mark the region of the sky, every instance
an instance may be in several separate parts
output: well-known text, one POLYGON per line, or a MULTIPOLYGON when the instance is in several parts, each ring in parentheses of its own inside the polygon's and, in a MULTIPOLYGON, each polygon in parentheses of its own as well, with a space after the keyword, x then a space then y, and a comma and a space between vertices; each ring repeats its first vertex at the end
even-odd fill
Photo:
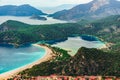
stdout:
POLYGON ((49 7, 58 6, 64 4, 80 4, 87 3, 93 0, 0 0, 0 6, 5 5, 16 5, 29 4, 33 6, 38 7, 38 6, 41 7, 49 7))

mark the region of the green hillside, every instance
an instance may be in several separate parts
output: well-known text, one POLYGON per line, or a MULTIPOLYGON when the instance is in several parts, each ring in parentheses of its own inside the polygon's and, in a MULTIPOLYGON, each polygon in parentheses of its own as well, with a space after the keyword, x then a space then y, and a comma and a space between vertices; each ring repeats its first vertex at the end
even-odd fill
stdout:
POLYGON ((97 37, 100 39, 101 39, 106 42, 109 42, 115 44, 110 48, 117 51, 120 51, 120 19, 120 15, 115 15, 117 16, 111 16, 100 20, 92 21, 87 21, 83 20, 78 22, 79 23, 68 23, 60 24, 42 25, 31 25, 15 21, 10 20, 0 25, 0 42, 2 43, 6 42, 7 43, 17 44, 19 45, 27 43, 36 42, 44 40, 66 40, 68 37, 76 34, 77 35, 83 35, 83 34, 96 36, 97 37))
MULTIPOLYGON (((82 47, 82 48, 79 49, 77 53, 74 57, 67 57, 67 59, 63 60, 65 59, 58 61, 51 61, 53 60, 45 62, 44 62, 38 65, 34 66, 30 69, 28 69, 20 73, 20 74, 22 77, 41 76, 48 76, 53 74, 60 75, 75 76, 84 75, 82 76, 87 75, 89 76, 90 75, 98 76, 96 75, 105 76, 120 76, 120 62, 119 64, 120 58, 120 54, 118 53, 113 53, 103 52, 103 51, 92 48, 90 49, 82 47)), ((60 52, 58 49, 57 52, 60 52)))

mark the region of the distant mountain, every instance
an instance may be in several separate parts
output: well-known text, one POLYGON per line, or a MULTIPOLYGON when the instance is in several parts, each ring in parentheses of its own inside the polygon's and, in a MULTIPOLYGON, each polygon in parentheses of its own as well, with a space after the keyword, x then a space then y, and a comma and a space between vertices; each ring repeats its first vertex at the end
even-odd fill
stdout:
POLYGON ((0 6, 0 16, 10 15, 11 16, 25 16, 38 15, 44 15, 46 14, 42 12, 42 11, 35 8, 27 4, 18 6, 10 5, 0 6))
POLYGON ((73 20, 88 19, 94 19, 108 16, 112 15, 116 15, 120 14, 120 1, 112 0, 95 0, 93 1, 92 1, 86 4, 81 4, 74 7, 72 9, 59 11, 53 14, 49 15, 50 16, 56 19, 67 20, 73 20))
POLYGON ((40 7, 38 8, 47 13, 50 13, 51 14, 56 12, 59 11, 66 9, 70 9, 78 4, 64 4, 59 6, 53 7, 40 7))

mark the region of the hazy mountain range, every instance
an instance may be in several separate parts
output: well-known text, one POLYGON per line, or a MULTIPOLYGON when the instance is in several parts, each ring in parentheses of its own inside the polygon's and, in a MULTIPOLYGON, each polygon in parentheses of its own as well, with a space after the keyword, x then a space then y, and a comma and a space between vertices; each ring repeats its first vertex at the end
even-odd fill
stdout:
POLYGON ((68 10, 65 10, 59 11, 53 14, 49 15, 50 16, 56 19, 67 20, 73 20, 88 19, 94 19, 108 16, 112 15, 116 15, 120 14, 120 1, 112 0, 96 0, 92 1, 86 4, 81 4, 74 7, 68 10))
POLYGON ((23 5, 18 6, 14 5, 8 5, 0 6, 0 16, 10 15, 11 16, 24 16, 39 15, 45 15, 47 13, 54 13, 61 10, 66 9, 70 9, 76 5, 78 4, 64 4, 59 6, 53 7, 38 7, 36 8, 28 4, 25 4, 23 5))
POLYGON ((55 7, 39 7, 37 8, 45 12, 46 13, 50 13, 51 14, 56 12, 59 11, 66 9, 70 9, 78 4, 62 4, 64 5, 60 5, 55 7))
POLYGON ((38 15, 44 15, 46 14, 42 12, 42 11, 35 8, 27 4, 18 6, 12 5, 10 5, 0 6, 0 16, 5 16, 3 15, 7 16, 5 15, 16 16, 25 16, 38 15))
POLYGON ((113 15, 119 15, 120 13, 120 1, 112 0, 94 0, 90 2, 85 4, 80 4, 76 6, 75 5, 77 4, 66 4, 55 7, 51 7, 47 8, 49 7, 40 8, 38 9, 31 6, 27 4, 21 5, 20 6, 10 5, 0 6, 0 16, 7 16, 5 15, 14 16, 25 16, 40 15, 45 15, 47 14, 41 11, 42 10, 48 13, 52 13, 54 14, 50 14, 49 16, 55 18, 55 19, 66 20, 70 21, 84 19, 97 19, 108 16, 113 15), (55 13, 53 13, 54 11, 55 13))

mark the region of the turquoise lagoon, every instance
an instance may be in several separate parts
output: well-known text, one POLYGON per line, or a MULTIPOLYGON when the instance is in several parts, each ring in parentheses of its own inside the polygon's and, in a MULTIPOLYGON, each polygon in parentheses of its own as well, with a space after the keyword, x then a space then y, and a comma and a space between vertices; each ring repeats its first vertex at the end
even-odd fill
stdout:
POLYGON ((68 51, 69 51, 70 55, 73 55, 71 56, 75 55, 75 54, 80 47, 94 48, 100 48, 104 46, 106 46, 104 42, 101 41, 97 38, 93 36, 84 35, 82 36, 72 37, 68 37, 68 39, 62 42, 57 43, 52 45, 52 46, 56 46, 64 49, 68 51))

